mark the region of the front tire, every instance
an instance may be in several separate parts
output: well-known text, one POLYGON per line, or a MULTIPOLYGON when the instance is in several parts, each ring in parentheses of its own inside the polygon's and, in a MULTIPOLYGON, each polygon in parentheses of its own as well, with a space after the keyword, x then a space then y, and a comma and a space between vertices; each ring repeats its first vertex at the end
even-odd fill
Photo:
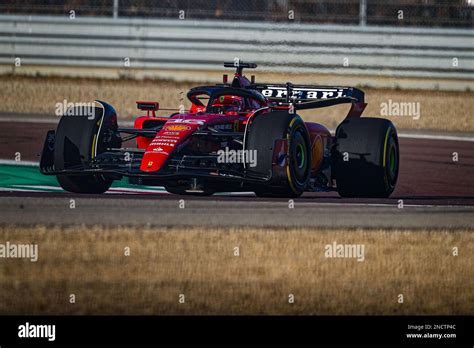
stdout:
POLYGON ((112 179, 108 179, 100 175, 86 176, 59 175, 58 174, 57 180, 60 185, 64 190, 75 193, 81 193, 98 194, 106 192, 110 187, 114 181, 112 179))
MULTIPOLYGON (((54 154, 54 165, 56 170, 80 170, 88 166, 91 160, 110 147, 121 147, 121 139, 117 131, 118 126, 117 123, 116 113, 112 106, 105 103, 101 102, 103 108, 93 108, 94 112, 93 117, 86 117, 86 115, 82 115, 83 109, 68 110, 67 116, 62 116, 56 130, 54 154)), ((86 193, 97 194, 106 192, 111 186, 113 179, 107 177, 99 174, 73 175, 65 174, 57 175, 58 183, 64 190, 75 193, 86 193)))

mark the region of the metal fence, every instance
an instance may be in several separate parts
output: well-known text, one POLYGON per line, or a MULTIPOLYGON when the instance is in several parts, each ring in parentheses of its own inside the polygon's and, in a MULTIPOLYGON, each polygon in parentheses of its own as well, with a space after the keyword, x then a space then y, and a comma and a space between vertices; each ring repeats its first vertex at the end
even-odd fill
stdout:
POLYGON ((263 70, 323 73, 452 78, 474 80, 474 36, 472 30, 460 29, 419 29, 299 24, 245 23, 232 21, 147 19, 93 17, 72 19, 62 16, 0 16, 0 63, 12 65, 20 58, 22 66, 35 65, 73 66, 129 68, 220 69, 222 62, 238 58, 259 63, 263 70))
POLYGON ((0 6, 0 12, 4 14, 65 15, 74 10, 76 16, 97 16, 177 19, 184 16, 189 19, 208 19, 271 22, 289 22, 321 24, 386 25, 405 27, 409 26, 473 28, 474 0, 468 0, 303 0, 143 0, 3 0, 0 6))

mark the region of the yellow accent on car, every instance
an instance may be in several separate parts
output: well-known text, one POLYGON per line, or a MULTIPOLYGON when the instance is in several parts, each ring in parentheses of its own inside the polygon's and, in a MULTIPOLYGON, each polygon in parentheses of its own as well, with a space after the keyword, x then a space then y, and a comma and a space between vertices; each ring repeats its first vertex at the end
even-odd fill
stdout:
POLYGON ((384 169, 386 165, 386 152, 388 141, 388 137, 391 130, 391 128, 389 127, 386 134, 384 144, 383 161, 383 165, 384 169))
POLYGON ((97 135, 95 134, 94 133, 92 144, 91 155, 91 159, 94 159, 95 155, 95 149, 96 139, 97 135))
MULTIPOLYGON (((287 162, 287 166, 286 168, 288 180, 291 190, 296 194, 298 194, 299 193, 297 189, 295 187, 292 181, 291 172, 289 166, 289 161, 290 163, 289 159, 287 162)), ((293 124, 297 119, 299 117, 294 117, 290 123, 289 126, 289 128, 291 128, 293 124)), ((290 138, 289 134, 287 134, 288 146, 288 152, 290 148, 290 138)))

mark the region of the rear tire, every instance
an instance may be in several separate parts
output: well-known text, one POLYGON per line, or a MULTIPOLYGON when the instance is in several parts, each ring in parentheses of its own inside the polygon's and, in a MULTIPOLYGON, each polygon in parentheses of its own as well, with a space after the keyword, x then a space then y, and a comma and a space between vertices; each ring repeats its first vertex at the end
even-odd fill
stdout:
POLYGON ((343 197, 372 197, 385 198, 390 196, 394 189, 397 181, 399 168, 399 149, 397 132, 393 124, 389 120, 378 118, 353 118, 344 120, 338 127, 336 131, 336 141, 333 151, 333 169, 338 193, 343 197))

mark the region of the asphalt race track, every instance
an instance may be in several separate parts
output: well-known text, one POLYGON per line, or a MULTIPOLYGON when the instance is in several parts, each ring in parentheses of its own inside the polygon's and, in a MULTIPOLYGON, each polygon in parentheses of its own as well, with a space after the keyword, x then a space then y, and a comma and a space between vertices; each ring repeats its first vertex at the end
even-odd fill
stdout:
MULTIPOLYGON (((444 229, 449 228, 472 228, 474 219, 474 141, 431 139, 400 137, 401 166, 397 188, 390 199, 342 199, 335 193, 309 193, 295 200, 293 209, 289 208, 288 200, 256 198, 253 194, 200 197, 153 194, 130 195, 126 194, 76 195, 65 192, 0 192, 0 224, 82 224, 180 226, 198 225, 202 226, 315 227, 359 227, 444 229), (70 199, 75 199, 75 210, 69 207, 70 199), (459 161, 453 161, 453 153, 457 153, 459 161), (184 208, 179 208, 179 202, 184 198, 184 208)), ((13 122, 4 120, 0 124, 0 158, 13 160, 15 152, 21 152, 22 160, 37 161, 46 130, 56 127, 47 123, 13 122)))

